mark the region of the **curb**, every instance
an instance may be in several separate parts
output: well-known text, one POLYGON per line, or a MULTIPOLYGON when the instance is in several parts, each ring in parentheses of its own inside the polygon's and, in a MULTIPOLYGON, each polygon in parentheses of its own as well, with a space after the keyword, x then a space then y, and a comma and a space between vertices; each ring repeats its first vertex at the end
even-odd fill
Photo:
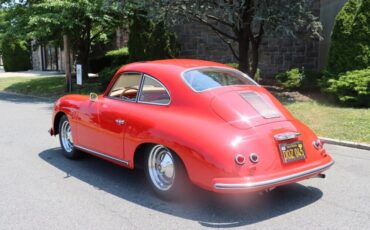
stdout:
POLYGON ((370 150, 370 144, 360 143, 353 142, 349 141, 345 141, 329 138, 323 137, 319 137, 319 139, 323 141, 325 143, 330 144, 337 145, 354 148, 366 150, 370 150))

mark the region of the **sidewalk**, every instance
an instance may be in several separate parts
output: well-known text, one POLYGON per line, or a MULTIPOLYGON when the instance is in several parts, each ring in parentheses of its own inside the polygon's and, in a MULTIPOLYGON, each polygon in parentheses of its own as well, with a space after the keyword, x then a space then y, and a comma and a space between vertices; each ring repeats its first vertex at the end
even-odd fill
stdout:
POLYGON ((14 72, 6 72, 4 71, 2 65, 0 68, 0 78, 13 77, 65 77, 65 74, 57 71, 33 71, 33 70, 14 72))

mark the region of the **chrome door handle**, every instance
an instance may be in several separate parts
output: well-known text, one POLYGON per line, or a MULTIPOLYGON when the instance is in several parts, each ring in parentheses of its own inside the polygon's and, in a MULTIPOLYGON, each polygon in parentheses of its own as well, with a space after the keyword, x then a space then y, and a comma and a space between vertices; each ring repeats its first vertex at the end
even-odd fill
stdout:
POLYGON ((122 125, 126 122, 125 121, 121 119, 117 119, 115 120, 116 124, 121 125, 122 125))

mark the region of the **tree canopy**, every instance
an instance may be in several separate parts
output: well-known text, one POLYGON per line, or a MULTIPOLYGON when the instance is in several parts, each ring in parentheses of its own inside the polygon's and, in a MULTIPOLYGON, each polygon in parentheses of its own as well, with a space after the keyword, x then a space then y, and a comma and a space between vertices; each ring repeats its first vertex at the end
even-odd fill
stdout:
POLYGON ((176 1, 166 0, 136 0, 137 4, 146 9, 150 9, 149 15, 154 18, 167 18, 166 22, 173 23, 181 23, 185 20, 193 20, 205 25, 212 29, 229 48, 238 62, 241 70, 253 76, 256 73, 258 64, 258 49, 261 43, 262 38, 266 35, 291 36, 301 35, 314 38, 320 38, 321 25, 317 18, 311 11, 314 0, 180 0, 176 1))
POLYGON ((83 65, 83 73, 87 76, 88 61, 91 45, 98 41, 103 42, 107 40, 107 36, 115 31, 115 29, 124 23, 126 15, 124 1, 98 0, 8 0, 10 1, 2 0, 2 9, 8 22, 4 31, 9 34, 29 39, 36 40, 39 44, 53 42, 61 44, 62 35, 68 35, 72 48, 77 56, 77 61, 83 65))
POLYGON ((341 73, 352 70, 364 69, 370 66, 370 0, 349 0, 344 6, 337 16, 336 19, 332 35, 332 40, 329 55, 329 62, 328 69, 333 73, 341 73))

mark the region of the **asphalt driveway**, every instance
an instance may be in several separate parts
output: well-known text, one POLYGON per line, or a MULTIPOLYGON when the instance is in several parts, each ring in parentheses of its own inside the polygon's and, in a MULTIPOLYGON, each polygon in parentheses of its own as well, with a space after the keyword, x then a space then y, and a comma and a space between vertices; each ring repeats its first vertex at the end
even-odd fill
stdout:
POLYGON ((327 145, 327 149, 337 162, 327 173, 327 179, 313 179, 276 189, 267 194, 257 195, 222 196, 196 189, 190 197, 184 197, 183 201, 170 203, 159 200, 146 187, 143 173, 125 169, 94 157, 86 157, 75 162, 64 158, 59 147, 58 139, 49 136, 47 131, 50 126, 52 102, 40 99, 0 93, 0 229, 205 229, 209 228, 296 229, 370 229, 370 151, 327 145))

